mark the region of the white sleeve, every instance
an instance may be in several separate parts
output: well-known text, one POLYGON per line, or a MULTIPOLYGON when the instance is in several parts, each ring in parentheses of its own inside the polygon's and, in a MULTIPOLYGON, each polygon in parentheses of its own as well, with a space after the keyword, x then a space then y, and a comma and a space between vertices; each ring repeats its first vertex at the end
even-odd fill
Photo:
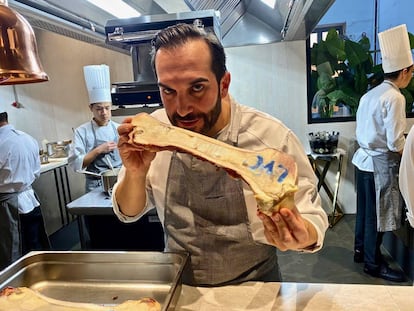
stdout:
POLYGON ((399 173, 399 183, 400 191, 403 197, 406 204, 407 217, 410 224, 414 229, 414 192, 412 188, 413 186, 411 182, 414 180, 414 131, 412 127, 407 137, 405 145, 402 156, 399 173))
POLYGON ((68 158, 68 164, 75 172, 83 169, 83 160, 87 152, 86 147, 86 134, 82 134, 80 129, 76 129, 74 135, 73 141, 70 147, 68 158))

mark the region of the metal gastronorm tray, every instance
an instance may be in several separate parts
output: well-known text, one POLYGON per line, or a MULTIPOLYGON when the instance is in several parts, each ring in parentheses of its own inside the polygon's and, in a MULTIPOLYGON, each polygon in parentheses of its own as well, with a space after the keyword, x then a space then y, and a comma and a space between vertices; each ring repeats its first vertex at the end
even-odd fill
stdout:
POLYGON ((47 251, 45 252, 31 252, 0 272, 0 290, 7 286, 19 287, 24 286, 35 290, 46 296, 56 299, 74 302, 88 302, 111 306, 119 304, 128 299, 138 299, 144 297, 150 297, 156 299, 162 306, 162 310, 174 310, 181 292, 182 274, 188 259, 188 254, 163 252, 132 252, 68 251, 47 251))

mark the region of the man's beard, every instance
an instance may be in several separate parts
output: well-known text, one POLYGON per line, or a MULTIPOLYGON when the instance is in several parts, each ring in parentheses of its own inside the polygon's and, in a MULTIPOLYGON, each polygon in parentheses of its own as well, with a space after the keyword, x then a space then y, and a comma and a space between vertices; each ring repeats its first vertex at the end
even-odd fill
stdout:
MULTIPOLYGON (((222 105, 221 98, 218 94, 217 98, 216 103, 213 109, 208 112, 207 114, 203 113, 197 114, 189 114, 183 117, 181 117, 176 113, 173 114, 172 117, 169 117, 170 121, 174 126, 178 126, 179 121, 191 120, 199 118, 203 119, 203 126, 198 132, 201 134, 207 135, 216 123, 220 115, 222 110, 222 105)), ((196 131, 191 129, 189 130, 196 131)))

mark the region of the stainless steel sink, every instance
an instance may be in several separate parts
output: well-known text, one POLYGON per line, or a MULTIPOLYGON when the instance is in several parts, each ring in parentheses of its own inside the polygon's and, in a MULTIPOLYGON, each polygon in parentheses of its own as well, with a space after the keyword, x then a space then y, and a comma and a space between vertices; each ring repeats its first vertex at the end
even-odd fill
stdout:
POLYGON ((35 290, 46 296, 56 299, 74 302, 93 303, 110 306, 119 304, 128 299, 139 299, 143 297, 150 297, 156 299, 162 306, 162 310, 174 310, 181 291, 181 281, 183 271, 188 259, 188 255, 179 253, 147 252, 94 252, 72 251, 70 252, 31 252, 4 270, 0 272, 0 290, 7 286, 19 287, 24 286, 35 290))

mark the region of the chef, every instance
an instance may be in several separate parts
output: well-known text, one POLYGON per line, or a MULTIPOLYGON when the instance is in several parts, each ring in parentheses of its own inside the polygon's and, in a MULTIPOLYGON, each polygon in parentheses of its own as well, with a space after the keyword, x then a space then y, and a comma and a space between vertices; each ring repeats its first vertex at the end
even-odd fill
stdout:
POLYGON ((40 176, 40 166, 39 147, 37 141, 29 135, 21 131, 15 129, 12 125, 8 123, 8 113, 0 109, 0 235, 1 239, 0 248, 0 270, 1 270, 15 261, 21 256, 32 250, 46 250, 50 248, 48 238, 45 229, 39 201, 32 187, 32 183, 40 176))
POLYGON ((384 81, 369 91, 361 98, 356 117, 356 136, 360 148, 354 154, 352 162, 356 167, 357 201, 357 210, 355 232, 355 247, 354 262, 364 262, 364 272, 370 275, 392 281, 399 282, 404 281, 404 277, 400 272, 389 268, 380 250, 384 232, 396 230, 400 228, 402 221, 402 206, 398 184, 398 173, 401 156, 405 142, 404 132, 406 127, 405 99, 400 90, 406 87, 411 80, 414 67, 407 29, 405 25, 400 25, 378 34, 382 59, 382 66, 384 73, 384 81))
MULTIPOLYGON (((76 128, 68 160, 69 165, 76 171, 85 170, 98 174, 104 171, 121 166, 121 161, 117 147, 118 137, 117 128, 119 124, 111 121, 111 108, 112 104, 110 90, 110 78, 109 67, 103 64, 101 65, 90 65, 84 67, 84 76, 89 97, 89 108, 93 116, 91 120, 76 128)), ((88 192, 98 187, 103 187, 100 176, 86 175, 85 191, 88 192)))

